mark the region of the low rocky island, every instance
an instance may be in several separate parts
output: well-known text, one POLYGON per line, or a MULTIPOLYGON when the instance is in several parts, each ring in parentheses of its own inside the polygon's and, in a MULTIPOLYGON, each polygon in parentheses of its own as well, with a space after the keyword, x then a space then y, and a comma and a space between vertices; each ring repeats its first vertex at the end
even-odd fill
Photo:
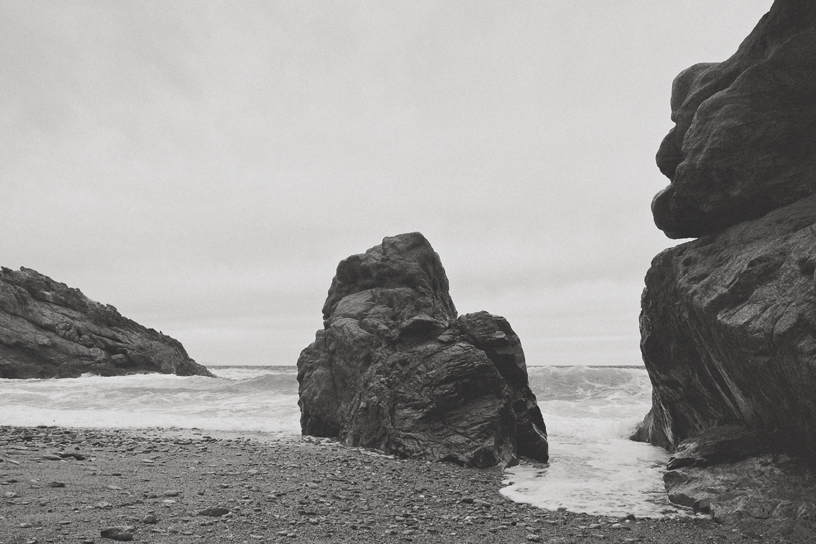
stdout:
POLYGON ((672 182, 653 199, 654 222, 671 238, 701 237, 658 254, 647 273, 641 313, 641 350, 653 384, 653 406, 635 437, 676 452, 665 480, 670 499, 725 520, 761 523, 784 530, 811 530, 816 519, 816 396, 816 198, 816 4, 797 0, 777 0, 732 58, 721 63, 695 65, 679 75, 673 85, 671 104, 676 127, 667 135, 657 155, 658 166, 672 182))
POLYGON ((519 339, 505 319, 483 312, 458 316, 448 291, 448 280, 439 257, 422 234, 412 233, 387 238, 363 254, 350 256, 339 264, 323 309, 324 328, 317 332, 315 342, 303 350, 298 361, 298 374, 302 432, 306 435, 337 438, 344 445, 369 447, 407 458, 450 461, 467 466, 483 467, 510 463, 519 455, 545 462, 549 458, 546 428, 534 396, 529 387, 525 360, 519 339))
POLYGON ((213 376, 208 370, 189 357, 181 343, 172 338, 124 317, 112 306, 98 303, 89 299, 80 291, 27 268, 16 271, 3 267, 0 271, 0 378, 69 378, 88 373, 103 376, 110 376, 152 372, 182 375, 213 376))

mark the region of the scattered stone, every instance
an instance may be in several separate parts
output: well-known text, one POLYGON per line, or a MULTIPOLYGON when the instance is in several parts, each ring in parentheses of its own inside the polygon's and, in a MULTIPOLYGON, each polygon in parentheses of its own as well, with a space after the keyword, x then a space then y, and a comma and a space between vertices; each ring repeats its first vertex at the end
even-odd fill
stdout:
POLYGON ((120 541, 132 541, 134 537, 135 526, 113 526, 112 527, 108 527, 101 530, 101 534, 102 538, 120 541))
POLYGON ((49 487, 56 488, 63 488, 67 485, 65 483, 56 481, 53 481, 48 484, 49 487))
POLYGON ((86 458, 85 456, 77 453, 65 452, 59 452, 57 455, 64 459, 72 458, 79 461, 85 460, 86 458))
POLYGON ((198 512, 197 515, 201 516, 218 517, 224 516, 230 512, 229 508, 217 507, 211 507, 198 512))
POLYGON ((153 514, 149 514, 144 516, 140 521, 144 524, 155 524, 158 522, 158 518, 153 514))
POLYGON ((60 461, 64 459, 58 455, 54 454, 45 454, 41 456, 43 459, 48 460, 60 461))
POLYGON ((179 490, 167 490, 162 494, 166 497, 175 497, 179 496, 182 492, 179 490))

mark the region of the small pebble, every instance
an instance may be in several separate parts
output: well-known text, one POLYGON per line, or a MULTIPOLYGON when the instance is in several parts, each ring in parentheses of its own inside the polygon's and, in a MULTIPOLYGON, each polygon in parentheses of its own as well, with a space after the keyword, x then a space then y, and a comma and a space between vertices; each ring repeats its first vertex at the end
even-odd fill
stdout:
POLYGON ((231 511, 227 508, 219 507, 212 507, 199 511, 197 515, 201 516, 218 517, 225 515, 231 511))
POLYGON ((115 526, 111 527, 108 527, 101 530, 101 534, 102 538, 120 541, 132 541, 133 539, 135 528, 132 526, 115 526))

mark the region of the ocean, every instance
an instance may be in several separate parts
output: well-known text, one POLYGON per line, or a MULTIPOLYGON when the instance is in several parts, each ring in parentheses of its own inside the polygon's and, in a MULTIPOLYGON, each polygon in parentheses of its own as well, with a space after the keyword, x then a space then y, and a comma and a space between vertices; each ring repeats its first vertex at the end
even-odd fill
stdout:
MULTIPOLYGON (((530 385, 536 395, 548 429, 551 459, 547 465, 522 464, 506 470, 505 486, 500 492, 509 499, 552 510, 560 509, 606 516, 671 517, 689 515, 666 500, 662 479, 668 457, 665 450, 626 439, 650 408, 652 386, 643 367, 529 367, 530 385)), ((0 425, 25 426, 50 425, 74 427, 195 429, 244 433, 259 439, 294 437, 300 436, 296 367, 247 367, 209 366, 217 379, 156 374, 113 377, 90 376, 72 379, 28 380, 0 380, 0 425)))

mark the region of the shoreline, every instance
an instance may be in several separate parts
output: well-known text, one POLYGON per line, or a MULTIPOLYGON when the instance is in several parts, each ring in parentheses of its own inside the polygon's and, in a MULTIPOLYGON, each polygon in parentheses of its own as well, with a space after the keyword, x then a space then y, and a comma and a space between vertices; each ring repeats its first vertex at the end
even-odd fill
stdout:
POLYGON ((663 543, 738 542, 760 537, 763 542, 801 542, 800 535, 765 535, 699 518, 660 519, 614 518, 561 511, 549 511, 509 500, 499 493, 505 476, 502 470, 464 468, 451 464, 399 459, 311 437, 265 435, 262 440, 253 433, 204 431, 196 429, 106 429, 0 426, 0 543, 114 542, 100 536, 104 527, 133 527, 129 533, 135 542, 181 543, 194 542, 408 542, 423 543, 468 542, 481 544, 515 542, 659 542, 663 543))

